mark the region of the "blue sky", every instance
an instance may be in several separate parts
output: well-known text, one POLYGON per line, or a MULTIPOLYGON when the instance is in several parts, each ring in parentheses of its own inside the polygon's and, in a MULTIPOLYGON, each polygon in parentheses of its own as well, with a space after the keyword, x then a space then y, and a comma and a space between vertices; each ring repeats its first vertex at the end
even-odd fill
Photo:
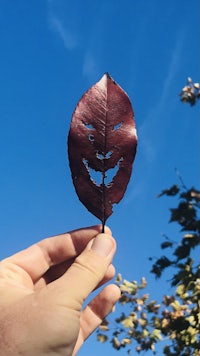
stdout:
MULTIPOLYGON (((176 167, 189 188, 193 185, 199 188, 199 104, 192 108, 180 102, 178 95, 190 75, 194 81, 200 81, 199 24, 200 5, 198 0, 187 1, 131 0, 84 0, 67 1, 61 0, 23 0, 15 1, 0 0, 0 42, 1 46, 0 65, 0 158, 1 165, 0 186, 1 201, 0 212, 1 219, 0 230, 1 241, 0 258, 5 257, 45 237, 80 227, 98 223, 97 219, 90 214, 79 201, 73 187, 67 160, 66 140, 73 111, 82 94, 107 72, 122 86, 129 96, 134 109, 139 141, 137 154, 130 183, 123 201, 114 208, 114 213, 107 222, 117 240, 118 248, 115 260, 116 269, 127 279, 138 280, 143 276, 147 276, 149 291, 154 299, 158 298, 165 287, 170 292, 168 286, 163 282, 162 288, 149 273, 151 266, 148 256, 159 256, 162 232, 174 237, 178 234, 178 229, 172 225, 168 225, 168 208, 173 206, 175 202, 164 197, 159 200, 155 198, 160 191, 179 181, 175 172, 176 167)), ((104 352, 110 355, 115 355, 110 346, 97 345, 94 337, 88 341, 80 352, 80 356, 85 356, 93 353, 97 356, 104 352)))

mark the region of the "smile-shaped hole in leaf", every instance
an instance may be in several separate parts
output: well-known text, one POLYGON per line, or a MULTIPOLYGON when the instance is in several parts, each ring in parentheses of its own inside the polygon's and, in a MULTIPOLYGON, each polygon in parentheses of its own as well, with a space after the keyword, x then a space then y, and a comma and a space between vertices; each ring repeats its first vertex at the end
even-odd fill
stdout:
POLYGON ((90 178, 95 185, 99 187, 102 185, 104 185, 108 187, 111 187, 112 184, 115 176, 116 176, 120 168, 120 166, 121 162, 122 164, 123 158, 122 156, 117 163, 115 167, 111 168, 106 171, 105 172, 103 176, 102 177, 102 172, 91 168, 88 163, 87 159, 83 158, 82 160, 90 176, 90 178))

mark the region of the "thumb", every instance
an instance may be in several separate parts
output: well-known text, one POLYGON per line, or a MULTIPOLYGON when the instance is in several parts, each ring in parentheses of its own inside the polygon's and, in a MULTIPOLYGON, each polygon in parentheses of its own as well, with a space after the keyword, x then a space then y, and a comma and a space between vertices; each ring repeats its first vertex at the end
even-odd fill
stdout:
POLYGON ((111 263, 113 257, 116 250, 116 243, 113 237, 108 234, 103 233, 97 235, 92 242, 90 241, 84 251, 76 258, 74 262, 63 276, 54 282, 56 290, 57 298, 59 298, 61 303, 67 303, 67 305, 76 310, 80 310, 84 301, 100 282, 103 278, 106 272, 108 267, 111 263))

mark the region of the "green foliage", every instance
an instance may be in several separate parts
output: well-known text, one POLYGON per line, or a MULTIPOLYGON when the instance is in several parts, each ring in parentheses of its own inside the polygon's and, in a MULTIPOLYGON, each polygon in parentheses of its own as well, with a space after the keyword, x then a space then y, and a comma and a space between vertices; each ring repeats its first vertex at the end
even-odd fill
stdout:
POLYGON ((200 222, 199 218, 200 200, 200 192, 193 188, 188 190, 184 188, 176 188, 176 193, 174 186, 162 192, 159 196, 165 195, 168 196, 178 196, 178 206, 170 210, 170 222, 175 222, 180 225, 182 237, 180 242, 171 241, 165 236, 166 241, 161 244, 161 248, 169 251, 170 257, 164 256, 156 260, 152 267, 152 271, 158 279, 162 276, 164 270, 168 268, 173 268, 175 272, 171 280, 171 286, 175 287, 174 294, 170 295, 164 295, 160 304, 155 300, 151 300, 149 294, 143 291, 147 288, 147 283, 144 277, 139 285, 136 281, 131 281, 123 280, 121 275, 118 275, 116 281, 121 290, 121 298, 119 302, 124 309, 119 316, 114 319, 114 327, 111 322, 106 319, 98 331, 97 336, 98 340, 102 342, 110 341, 114 349, 119 350, 126 347, 128 353, 131 353, 130 345, 135 348, 137 353, 150 350, 156 355, 156 343, 164 340, 163 354, 169 356, 176 356, 174 355, 187 356, 200 355, 200 267, 198 263, 195 263, 192 253, 200 244, 200 222))

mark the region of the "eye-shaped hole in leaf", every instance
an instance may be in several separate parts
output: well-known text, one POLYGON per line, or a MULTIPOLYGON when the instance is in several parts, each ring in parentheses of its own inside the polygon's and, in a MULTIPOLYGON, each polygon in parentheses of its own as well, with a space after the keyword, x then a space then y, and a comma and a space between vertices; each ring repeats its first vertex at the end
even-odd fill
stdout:
POLYGON ((82 122, 87 129, 91 130, 95 130, 95 127, 93 125, 83 121, 82 122))
POLYGON ((123 124, 123 122, 121 122, 117 124, 113 127, 113 131, 115 131, 119 129, 123 124))

